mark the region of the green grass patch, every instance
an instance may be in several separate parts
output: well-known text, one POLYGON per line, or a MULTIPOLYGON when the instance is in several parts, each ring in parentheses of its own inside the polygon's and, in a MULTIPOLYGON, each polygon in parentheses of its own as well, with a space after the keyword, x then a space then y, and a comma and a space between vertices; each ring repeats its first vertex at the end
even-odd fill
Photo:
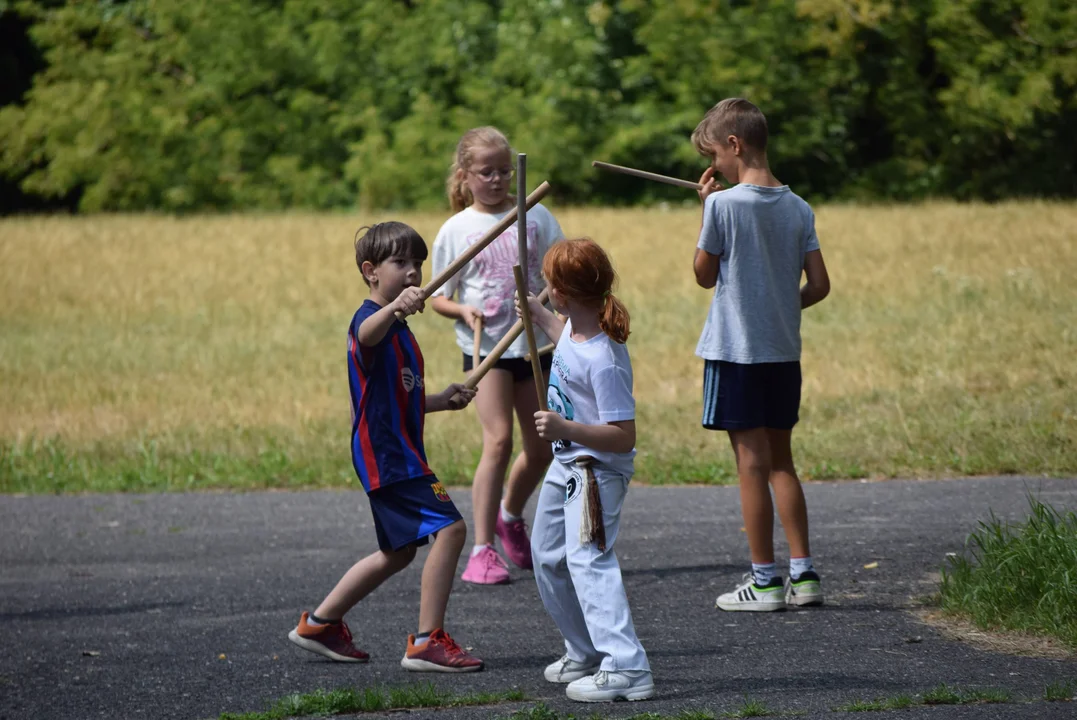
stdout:
POLYGON ((951 705, 962 704, 962 696, 954 689, 943 683, 934 688, 923 693, 921 697, 922 703, 926 705, 951 705))
POLYGON ((478 693, 459 695, 450 691, 440 690, 430 682, 416 685, 395 687, 345 688, 290 695, 275 702, 266 712, 222 713, 218 720, 282 720, 295 717, 328 716, 352 713, 364 713, 421 708, 446 708, 468 706, 487 705, 526 700, 521 691, 510 691, 499 693, 478 693))
MULTIPOLYGON (((740 708, 719 715, 707 710, 684 710, 672 715, 650 712, 642 713, 630 716, 624 720, 718 720, 718 718, 748 718, 759 717, 792 716, 804 714, 800 712, 786 712, 774 710, 759 701, 751 700, 746 698, 740 708)), ((605 716, 600 713, 578 716, 574 714, 561 714, 542 703, 532 707, 519 710, 503 718, 503 720, 599 720, 605 716)))
POLYGON ((1050 702, 1069 701, 1077 698, 1077 683, 1071 682, 1057 682, 1047 684, 1044 688, 1043 699, 1050 702))
POLYGON ((915 697, 903 694, 891 697, 866 700, 858 699, 832 709, 837 712, 877 712, 904 709, 921 705, 956 705, 1006 703, 1011 702, 1011 695, 1007 690, 998 688, 976 689, 957 689, 944 684, 940 685, 915 697))
POLYGON ((781 714, 779 711, 773 710, 764 703, 760 701, 745 698, 741 707, 735 710, 722 713, 721 717, 726 718, 747 718, 772 716, 781 714))
POLYGON ((949 566, 944 568, 940 592, 942 610, 970 618, 981 629, 1004 629, 1031 632, 1057 638, 1071 648, 1077 648, 1077 571, 1077 514, 1071 511, 1064 513, 1030 495, 1030 517, 1022 523, 1006 523, 992 514, 989 520, 981 522, 967 540, 967 555, 951 558, 949 566))

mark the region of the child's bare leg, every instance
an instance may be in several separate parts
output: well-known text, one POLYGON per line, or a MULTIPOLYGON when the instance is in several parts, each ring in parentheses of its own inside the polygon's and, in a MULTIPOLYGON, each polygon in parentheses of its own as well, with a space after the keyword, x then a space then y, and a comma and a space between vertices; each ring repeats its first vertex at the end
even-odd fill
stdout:
POLYGON ((476 469, 472 488, 474 523, 475 545, 493 544, 496 518, 501 499, 505 474, 512 454, 512 423, 513 383, 511 373, 497 369, 491 371, 480 381, 474 402, 482 425, 483 443, 481 458, 476 469))
POLYGON ((314 612, 315 616, 322 620, 340 620, 355 605, 390 577, 404 568, 414 559, 416 551, 413 546, 396 551, 378 551, 360 560, 350 568, 314 612))
POLYGON ((791 558, 810 557, 808 517, 805 498, 801 484, 795 470, 791 449, 791 430, 767 429, 771 458, 770 482, 774 489, 774 495, 778 512, 789 546, 791 558))
POLYGON ((768 564, 774 562, 773 540, 773 521, 774 511, 769 484, 771 465, 767 432, 764 427, 748 430, 728 431, 735 455, 739 479, 742 513, 749 545, 751 560, 754 564, 768 564))
MULTIPOLYGON (((546 470, 553 458, 552 444, 540 438, 535 428, 534 413, 539 410, 538 400, 533 379, 517 383, 514 387, 514 404, 521 431, 522 451, 515 460, 510 470, 503 503, 506 511, 512 515, 521 516, 527 501, 545 474, 546 470)), ((544 378, 543 387, 548 383, 548 374, 544 378)))
POLYGON ((463 520, 459 520, 438 532, 425 562, 422 575, 419 624, 418 633, 429 633, 438 628, 443 628, 446 609, 460 555, 466 541, 467 529, 463 520))

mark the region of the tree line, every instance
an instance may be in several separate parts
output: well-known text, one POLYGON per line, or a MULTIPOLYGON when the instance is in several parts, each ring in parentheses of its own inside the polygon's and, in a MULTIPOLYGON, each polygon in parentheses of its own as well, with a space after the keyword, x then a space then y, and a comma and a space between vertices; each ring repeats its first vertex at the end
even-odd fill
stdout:
POLYGON ((809 199, 900 200, 935 198, 1077 197, 1077 4, 1068 0, 554 0, 0 0, 0 211, 60 208, 88 211, 445 207, 444 180, 456 140, 469 127, 494 123, 529 157, 529 177, 550 179, 563 203, 621 204, 683 198, 684 191, 593 171, 593 158, 695 180, 704 167, 687 138, 708 107, 725 96, 747 97, 765 110, 771 128, 771 163, 778 177, 809 199))

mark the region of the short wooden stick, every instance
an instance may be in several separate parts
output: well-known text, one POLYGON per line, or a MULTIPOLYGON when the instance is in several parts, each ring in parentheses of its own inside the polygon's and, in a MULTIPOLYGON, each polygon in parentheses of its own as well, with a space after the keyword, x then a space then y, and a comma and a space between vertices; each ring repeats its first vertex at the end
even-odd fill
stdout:
MULTIPOLYGON (((500 221, 441 272, 423 287, 423 298, 427 299, 458 272, 480 252, 514 223, 517 217, 517 209, 513 208, 500 221)), ((542 182, 526 199, 526 207, 530 208, 542 200, 549 191, 550 187, 549 182, 542 182)), ((404 320, 404 314, 399 312, 395 314, 398 320, 404 320)))
POLYGON ((593 161, 591 166, 614 172, 633 176, 689 189, 702 190, 703 186, 699 183, 632 168, 612 164, 599 161, 593 161))
POLYGON ((473 351, 473 366, 477 366, 479 361, 483 328, 483 320, 481 316, 475 319, 473 351))
MULTIPOLYGON (((552 343, 539 348, 538 353, 540 357, 545 355, 551 352, 556 349, 556 344, 552 343)), ((531 357, 530 352, 528 352, 523 359, 530 361, 531 357)))
MULTIPOLYGON (((515 341, 524 330, 523 320, 518 320, 495 346, 491 352, 481 363, 474 367, 464 384, 470 389, 475 389, 483 377, 497 362, 510 345, 515 341)), ((538 301, 544 304, 548 299, 549 292, 547 287, 537 297, 538 301)))
POLYGON ((517 179, 517 218, 518 252, 519 263, 523 270, 524 283, 520 292, 521 298, 526 298, 528 291, 528 266, 526 206, 524 200, 526 193, 526 164, 527 156, 523 153, 518 153, 516 171, 517 179))
POLYGON ((537 349, 537 343, 525 289, 525 284, 522 267, 518 264, 513 267, 518 292, 521 299, 521 315, 526 335, 538 401, 540 410, 547 411, 546 388, 541 367, 541 363, 537 349))

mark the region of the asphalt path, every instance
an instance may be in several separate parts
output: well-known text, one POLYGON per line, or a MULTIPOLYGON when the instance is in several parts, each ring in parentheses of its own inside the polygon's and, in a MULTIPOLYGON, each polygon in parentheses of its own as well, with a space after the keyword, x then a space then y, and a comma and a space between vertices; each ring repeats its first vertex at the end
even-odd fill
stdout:
MULTIPOLYGON (((447 618, 447 630, 487 662, 486 672, 462 676, 414 675, 399 668, 406 637, 418 620, 420 558, 352 611, 348 619, 359 645, 373 656, 369 665, 335 664, 291 646, 286 637, 302 609, 312 609, 353 561, 377 548, 368 506, 362 492, 294 492, 0 497, 0 717, 39 720, 89 718, 214 718, 224 711, 262 710, 286 694, 350 686, 397 685, 429 680, 462 693, 521 689, 530 701, 495 707, 418 712, 412 716, 503 717, 537 702, 585 717, 597 710, 618 718, 642 712, 673 714, 689 708, 731 713, 749 699, 809 717, 845 717, 831 709, 852 701, 923 692, 942 683, 961 689, 1001 688, 1033 702, 957 707, 925 707, 896 712, 907 718, 1077 718, 1077 703, 1039 702, 1045 683, 1077 681, 1077 661, 1007 656, 946 639, 911 612, 919 599, 933 592, 947 553, 961 551, 967 534, 990 512, 1014 521, 1027 515, 1029 491, 1061 509, 1077 508, 1075 480, 1009 477, 928 481, 817 483, 807 485, 814 555, 827 593, 827 606, 772 614, 727 613, 714 609, 715 596, 732 588, 746 568, 747 556, 736 488, 630 487, 617 548, 638 632, 653 665, 658 697, 645 703, 579 706, 542 678, 541 669, 563 652, 559 635, 541 606, 531 573, 514 569, 512 585, 482 588, 457 582, 447 618)), ((469 491, 460 487, 450 492, 466 518, 470 516, 469 491)))

